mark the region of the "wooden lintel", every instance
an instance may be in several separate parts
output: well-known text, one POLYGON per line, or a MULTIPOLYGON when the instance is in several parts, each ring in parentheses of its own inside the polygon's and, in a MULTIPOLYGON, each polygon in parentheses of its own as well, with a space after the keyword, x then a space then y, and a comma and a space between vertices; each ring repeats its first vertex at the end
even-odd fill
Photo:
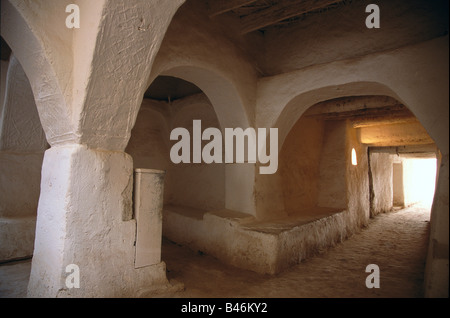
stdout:
POLYGON ((401 155, 413 155, 416 157, 422 156, 436 158, 436 153, 439 151, 435 143, 431 143, 429 144, 414 145, 400 146, 374 147, 370 147, 370 153, 385 153, 401 155))

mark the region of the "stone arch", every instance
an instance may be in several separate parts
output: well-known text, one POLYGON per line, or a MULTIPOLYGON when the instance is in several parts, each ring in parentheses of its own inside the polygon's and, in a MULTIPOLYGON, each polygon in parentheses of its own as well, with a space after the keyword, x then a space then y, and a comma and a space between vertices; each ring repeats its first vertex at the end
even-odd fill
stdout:
POLYGON ((448 247, 448 179, 448 105, 449 101, 448 82, 448 35, 430 41, 388 52, 370 55, 366 57, 349 61, 341 61, 313 67, 263 81, 258 90, 262 96, 262 106, 273 111, 274 116, 270 118, 259 118, 260 123, 266 126, 280 128, 281 146, 289 130, 305 111, 310 106, 319 101, 346 96, 373 94, 393 97, 406 106, 416 117, 436 144, 441 155, 438 165, 437 183, 431 214, 431 228, 425 276, 425 296, 448 294, 448 254, 433 253, 439 245, 448 247), (282 98, 282 107, 275 109, 276 102, 263 91, 271 87, 283 87, 285 94, 282 98), (308 82, 302 82, 303 78, 308 78, 308 82))
POLYGON ((286 105, 277 119, 275 125, 279 130, 280 141, 279 144, 281 148, 287 135, 293 126, 310 107, 321 102, 347 96, 355 96, 378 95, 389 96, 398 99, 399 97, 391 90, 382 84, 373 82, 353 82, 340 85, 327 86, 315 89, 298 95, 292 98, 286 105))
MULTIPOLYGON (((286 138, 293 128, 307 111, 313 106, 323 102, 343 97, 354 96, 386 96, 394 99, 402 103, 404 102, 395 91, 384 84, 379 82, 346 82, 340 85, 326 86, 302 93, 292 98, 286 105, 281 112, 274 125, 279 129, 279 134, 280 138, 279 145, 279 150, 282 151, 286 138)), ((421 107, 415 103, 416 108, 411 109, 407 103, 403 104, 414 114, 423 127, 426 119, 419 117, 421 107)), ((278 199, 278 204, 286 208, 282 199, 283 194, 275 195, 278 199)), ((439 147, 437 141, 431 134, 428 129, 425 129, 437 146, 439 151, 443 151, 439 147)), ((365 212, 366 216, 362 215, 360 224, 365 224, 364 220, 369 216, 365 212)), ((272 179, 272 182, 277 182, 281 183, 284 181, 272 179)), ((438 139, 442 140, 442 136, 437 135, 438 139)), ((438 180, 439 172, 436 177, 438 180)))
POLYGON ((190 65, 184 65, 180 66, 175 66, 161 72, 161 74, 180 78, 196 85, 202 90, 211 102, 217 115, 222 131, 227 127, 237 127, 246 128, 250 126, 248 117, 241 98, 237 89, 226 77, 214 71, 202 67, 198 67, 190 65))
MULTIPOLYGON (((379 95, 395 95, 385 86, 378 83, 361 81, 357 82, 349 83, 345 81, 344 83, 320 87, 298 93, 301 88, 300 79, 296 84, 290 76, 285 82, 276 84, 277 87, 285 84, 289 87, 292 94, 284 99, 280 98, 285 103, 280 112, 278 117, 273 121, 272 127, 277 128, 279 137, 278 150, 279 155, 283 147, 284 143, 289 133, 305 112, 312 106, 320 102, 337 98, 348 96, 379 95)), ((257 176, 256 185, 255 185, 258 196, 257 205, 257 214, 262 218, 277 218, 284 217, 288 215, 289 206, 286 206, 284 195, 281 190, 283 181, 280 172, 274 175, 262 176, 257 176)), ((362 206, 358 208, 362 211, 357 222, 361 225, 365 224, 366 207, 362 206)), ((340 127, 341 133, 345 134, 346 127, 340 127)), ((339 209, 345 208, 347 204, 340 204, 339 209)), ((341 167, 345 167, 344 161, 341 167)))
POLYGON ((54 67, 49 58, 49 53, 45 50, 42 35, 38 35, 35 30, 38 29, 34 24, 31 18, 23 16, 27 9, 15 4, 10 3, 10 1, 2 1, 1 6, 2 19, 1 34, 10 47, 15 56, 22 66, 24 71, 30 82, 39 115, 47 140, 51 145, 58 137, 67 135, 68 131, 71 131, 72 125, 70 121, 70 112, 67 106, 67 90, 70 85, 66 85, 66 92, 61 89, 62 80, 66 80, 66 78, 59 80, 54 67))
MULTIPOLYGON (((201 120, 202 129, 211 127, 220 128, 216 114, 208 98, 202 92, 177 98, 164 100, 159 100, 154 95, 150 94, 144 100, 141 107, 126 150, 133 158, 134 168, 145 168, 162 170, 166 171, 164 186, 164 206, 176 206, 201 210, 209 210, 224 209, 224 191, 225 183, 224 174, 225 168, 224 164, 188 163, 174 164, 171 160, 170 155, 171 147, 178 142, 170 140, 171 130, 180 127, 188 130, 192 138, 194 120, 201 120)), ((176 84, 177 80, 168 78, 176 84)), ((208 143, 203 140, 202 145, 208 143)), ((152 93, 156 92, 152 87, 152 93)), ((166 88, 162 89, 166 92, 166 88)))
POLYGON ((123 153, 129 134, 139 99, 164 33, 174 12, 183 1, 171 1, 163 4, 156 1, 132 1, 125 3, 105 0, 92 3, 83 1, 79 3, 83 12, 81 20, 90 25, 77 31, 65 27, 65 7, 70 1, 6 1, 2 2, 2 35, 17 57, 30 81, 39 114, 47 139, 51 146, 44 156, 32 268, 28 290, 29 296, 94 295, 114 295, 135 294, 138 285, 142 287, 149 284, 162 284, 166 282, 162 264, 139 271, 135 270, 133 243, 136 229, 129 217, 132 206, 132 169, 131 158, 123 153), (83 234, 97 230, 104 231, 104 241, 95 240, 95 246, 122 261, 111 265, 112 270, 105 270, 112 279, 96 274, 100 258, 94 260, 86 254, 85 244, 92 246, 92 240, 83 234), (73 263, 75 255, 88 276, 83 289, 67 291, 61 278, 66 263, 73 263), (85 217, 81 215, 88 210, 92 217, 88 223, 84 223, 85 217), (117 280, 126 271, 127 280, 117 280), (112 198, 103 200, 98 193, 112 198))
POLYGON ((261 118, 258 123, 263 126, 277 127, 281 129, 280 135, 280 146, 289 130, 307 108, 320 101, 347 96, 376 95, 385 95, 396 99, 407 107, 418 119, 436 143, 443 154, 448 154, 448 134, 444 132, 448 126, 448 102, 449 98, 448 85, 448 36, 440 38, 409 47, 385 53, 369 55, 363 58, 347 61, 340 61, 308 68, 280 76, 276 76, 263 80, 258 87, 261 107, 273 112, 271 118, 261 118), (269 95, 275 90, 283 87, 283 93, 278 98, 269 95), (308 81, 303 80, 308 77, 308 81))
POLYGON ((152 103, 147 101, 144 99, 131 134, 131 137, 125 150, 125 152, 133 156, 134 168, 149 168, 162 170, 166 170, 168 158, 166 158, 170 150, 168 140, 163 140, 162 135, 167 136, 170 134, 168 122, 164 114, 152 107, 152 103), (143 142, 152 142, 152 147, 147 147, 145 148, 141 146, 143 142), (143 133, 140 135, 136 135, 137 130, 143 133), (150 164, 152 166, 145 166, 150 164))
POLYGON ((4 83, 5 89, 4 100, 1 100, 0 115, 0 228, 1 244, 0 261, 28 257, 33 254, 33 248, 38 201, 40 192, 40 180, 42 163, 44 152, 48 147, 36 107, 30 84, 20 64, 12 53, 9 58, 7 75, 4 83))
MULTIPOLYGON (((225 128, 231 128, 240 127, 244 129, 251 126, 242 98, 235 85, 223 75, 214 70, 192 65, 183 65, 175 66, 172 62, 169 67, 159 67, 159 74, 151 74, 148 83, 148 87, 158 75, 162 75, 176 77, 194 84, 202 90, 211 103, 217 116, 222 134, 225 128)), ((255 173, 254 164, 227 164, 225 167, 225 208, 254 215, 255 209, 253 195, 253 189, 255 173)))
POLYGON ((47 143, 37 111, 29 81, 20 64, 13 54, 11 54, 8 65, 8 71, 5 86, 5 98, 3 102, 3 108, 0 116, 0 151, 23 151, 25 152, 40 151, 47 148, 47 143))

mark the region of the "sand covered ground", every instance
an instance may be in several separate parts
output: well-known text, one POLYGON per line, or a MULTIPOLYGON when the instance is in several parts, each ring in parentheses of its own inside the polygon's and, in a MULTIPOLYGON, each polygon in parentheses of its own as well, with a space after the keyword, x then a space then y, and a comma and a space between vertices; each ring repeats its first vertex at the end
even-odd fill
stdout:
POLYGON ((168 297, 217 297, 221 298, 244 297, 270 298, 275 297, 292 298, 311 297, 315 298, 328 297, 423 297, 423 279, 428 239, 430 208, 423 206, 414 206, 404 209, 379 215, 370 220, 369 226, 341 243, 293 267, 289 270, 274 276, 258 274, 228 266, 207 255, 200 255, 170 242, 165 242, 163 249, 163 258, 167 264, 168 278, 183 282, 185 286, 184 291, 166 295, 168 297), (380 289, 368 289, 365 282, 368 275, 365 271, 368 264, 377 264, 380 270, 380 289))
MULTIPOLYGON (((226 265, 208 255, 200 254, 185 247, 163 240, 162 257, 167 266, 167 276, 174 285, 178 282, 184 283, 184 289, 157 295, 166 298, 244 298, 248 297, 263 298, 291 298, 384 297, 388 298, 397 297, 407 298, 412 297, 423 297, 423 279, 428 238, 430 212, 429 207, 417 205, 408 208, 379 215, 370 221, 369 225, 343 242, 277 275, 263 275, 226 265), (366 277, 370 274, 364 271, 369 264, 377 264, 380 270, 380 289, 370 289, 366 287, 366 277)), ((0 265, 0 297, 25 297, 31 264, 30 260, 0 265)))

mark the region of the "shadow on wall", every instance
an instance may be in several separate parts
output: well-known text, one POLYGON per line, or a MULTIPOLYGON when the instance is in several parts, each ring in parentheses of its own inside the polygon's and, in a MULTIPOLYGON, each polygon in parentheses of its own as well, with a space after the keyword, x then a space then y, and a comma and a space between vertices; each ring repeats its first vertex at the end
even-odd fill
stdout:
MULTIPOLYGON (((158 101, 151 99, 144 99, 129 143, 126 150, 133 158, 135 168, 146 168, 157 169, 166 171, 164 198, 164 205, 173 205, 184 206, 201 210, 214 210, 223 209, 225 205, 225 164, 207 164, 203 163, 195 164, 175 164, 170 161, 170 149, 176 141, 170 141, 170 131, 177 127, 186 128, 192 136, 192 126, 193 120, 201 120, 202 126, 220 128, 218 120, 210 101, 203 93, 199 93, 172 101, 158 101)), ((207 140, 202 142, 206 144, 207 140)))
POLYGON ((41 170, 44 153, 48 146, 38 113, 31 87, 27 77, 19 62, 12 54, 7 61, 2 61, 2 78, 1 82, 2 88, 0 115, 0 261, 29 257, 33 254, 37 211, 40 192, 41 170), (7 70, 4 74, 3 67, 7 70))
POLYGON ((345 122, 324 121, 320 119, 301 117, 287 136, 280 153, 280 174, 285 208, 288 215, 295 215, 299 216, 303 213, 308 213, 316 207, 326 207, 342 211, 347 208, 345 183, 346 177, 346 160, 345 149, 346 145, 345 130, 345 122))

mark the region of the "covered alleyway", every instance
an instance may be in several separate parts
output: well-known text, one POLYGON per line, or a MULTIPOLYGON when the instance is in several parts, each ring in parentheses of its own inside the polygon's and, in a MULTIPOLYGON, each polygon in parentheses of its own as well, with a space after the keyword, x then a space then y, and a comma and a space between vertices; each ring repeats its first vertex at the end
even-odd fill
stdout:
POLYGON ((175 279, 185 284, 185 290, 170 296, 181 297, 263 297, 284 297, 288 298, 319 297, 423 297, 423 280, 429 223, 429 209, 423 206, 415 206, 392 212, 379 215, 369 221, 369 226, 338 245, 293 267, 289 270, 274 276, 262 275, 227 266, 206 255, 196 254, 168 242, 163 257, 167 264, 169 279, 175 279), (366 278, 369 274, 364 271, 368 264, 377 264, 380 269, 380 289, 367 289, 365 283, 366 278))
POLYGON ((383 22, 380 31, 367 26, 367 2, 363 1, 245 0, 227 1, 231 6, 215 0, 105 0, 91 1, 53 0, 1 0, 0 171, 0 297, 164 297, 168 298, 191 297, 448 297, 448 104, 448 1, 377 1, 383 22), (408 193, 410 157, 434 159, 433 188, 435 192, 432 211, 415 221, 400 217, 417 215, 409 211, 387 213, 393 205, 410 206, 417 197, 408 193), (377 264, 381 271, 381 289, 368 289, 365 285, 368 264, 377 264), (270 132, 270 138, 253 139, 253 131, 270 132), (232 132, 229 146, 219 142, 226 132, 232 132), (68 25, 68 18, 81 20, 81 28, 68 25), (176 87, 187 82, 189 90, 180 93, 176 87), (290 12, 289 16, 273 18, 280 11, 290 12), (261 173, 266 164, 277 170, 261 173))
MULTIPOLYGON (((228 298, 240 297, 273 298, 281 297, 285 298, 368 297, 423 297, 423 282, 430 215, 430 206, 418 205, 378 215, 369 221, 369 225, 348 239, 286 271, 277 275, 262 275, 223 264, 211 256, 196 252, 168 241, 163 241, 162 258, 167 264, 167 277, 176 288, 178 282, 184 283, 184 289, 164 294, 148 295, 154 297, 168 297, 205 298, 209 297, 228 298), (380 288, 368 289, 365 284, 366 279, 369 274, 364 271, 368 264, 377 264, 380 269, 380 288)), ((25 297, 31 261, 14 262, 0 266, 0 297, 25 297)))

